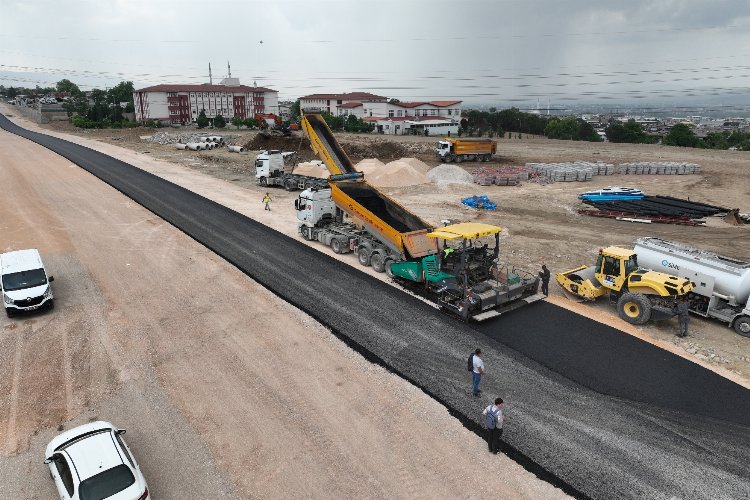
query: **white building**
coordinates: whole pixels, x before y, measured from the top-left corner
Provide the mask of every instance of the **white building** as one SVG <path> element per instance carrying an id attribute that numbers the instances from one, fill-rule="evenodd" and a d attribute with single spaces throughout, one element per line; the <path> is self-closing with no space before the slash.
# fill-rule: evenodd
<path id="1" fill-rule="evenodd" d="M 195 122 L 202 109 L 209 119 L 219 115 L 228 120 L 234 117 L 246 118 L 253 117 L 259 113 L 270 113 L 279 115 L 278 92 L 264 87 L 252 87 L 241 85 L 238 78 L 226 78 L 218 84 L 183 85 L 179 84 L 162 84 L 137 90 L 133 93 L 136 121 L 143 122 L 149 119 L 167 124 L 185 125 Z"/>
<path id="2" fill-rule="evenodd" d="M 314 94 L 300 98 L 300 107 L 302 111 L 325 112 L 340 116 L 353 115 L 375 124 L 375 132 L 386 134 L 424 134 L 425 129 L 430 134 L 440 135 L 457 134 L 460 120 L 462 100 L 401 102 L 395 101 L 391 102 L 385 97 L 362 92 L 340 94 Z"/>

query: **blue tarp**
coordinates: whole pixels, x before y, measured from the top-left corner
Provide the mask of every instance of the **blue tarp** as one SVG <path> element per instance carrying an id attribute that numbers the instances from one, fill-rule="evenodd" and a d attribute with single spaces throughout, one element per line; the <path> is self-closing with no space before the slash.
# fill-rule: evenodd
<path id="1" fill-rule="evenodd" d="M 497 204 L 489 200 L 489 199 L 485 194 L 480 196 L 473 196 L 462 199 L 461 203 L 472 208 L 487 210 L 497 210 Z"/>

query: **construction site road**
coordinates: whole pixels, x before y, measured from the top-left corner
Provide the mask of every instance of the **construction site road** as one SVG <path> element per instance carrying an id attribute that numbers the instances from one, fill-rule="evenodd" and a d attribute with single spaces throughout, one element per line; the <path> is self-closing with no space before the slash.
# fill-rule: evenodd
<path id="1" fill-rule="evenodd" d="M 750 431 L 748 424 L 748 391 L 695 366 L 682 378 L 672 370 L 662 383 L 648 386 L 660 389 L 653 398 L 642 398 L 644 391 L 632 390 L 642 379 L 659 379 L 661 366 L 685 362 L 666 352 L 651 353 L 649 343 L 634 343 L 626 349 L 642 350 L 644 362 L 630 367 L 610 362 L 622 354 L 629 356 L 603 325 L 583 318 L 572 320 L 569 312 L 548 304 L 539 304 L 506 316 L 480 329 L 502 332 L 515 329 L 546 345 L 539 363 L 509 348 L 492 336 L 448 318 L 419 300 L 220 205 L 113 158 L 55 138 L 23 130 L 2 117 L 0 125 L 8 131 L 27 137 L 73 161 L 228 260 L 274 293 L 313 316 L 363 355 L 409 380 L 449 408 L 451 413 L 472 429 L 479 430 L 481 410 L 496 393 L 508 401 L 504 451 L 530 469 L 574 494 L 596 498 L 739 498 L 747 493 Z M 468 352 L 480 346 L 488 369 L 482 388 L 489 397 L 471 398 L 469 378 L 464 370 Z M 554 335 L 567 326 L 581 331 L 580 338 L 601 338 L 594 354 L 605 358 L 583 367 L 591 358 L 562 348 L 566 335 Z M 599 379 L 610 394 L 592 391 Z M 564 353 L 557 362 L 549 361 L 556 351 Z M 589 348 L 582 339 L 577 350 L 585 352 Z M 665 365 L 651 365 L 661 357 Z M 622 394 L 632 400 L 609 395 Z"/>

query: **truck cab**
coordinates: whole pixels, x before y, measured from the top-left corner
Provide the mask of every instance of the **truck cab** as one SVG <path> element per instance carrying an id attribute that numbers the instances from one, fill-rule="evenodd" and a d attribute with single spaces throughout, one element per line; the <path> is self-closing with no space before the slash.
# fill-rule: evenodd
<path id="1" fill-rule="evenodd" d="M 288 152 L 282 152 L 278 150 L 271 150 L 267 151 L 262 151 L 257 155 L 255 163 L 256 175 L 256 181 L 263 186 L 269 185 L 268 179 L 280 177 L 284 172 L 285 158 L 294 153 Z"/>
<path id="2" fill-rule="evenodd" d="M 447 141 L 441 140 L 436 143 L 436 147 L 435 149 L 437 156 L 443 159 L 451 153 L 451 143 Z"/>
<path id="3" fill-rule="evenodd" d="M 321 222 L 334 220 L 336 216 L 336 206 L 332 199 L 330 188 L 322 189 L 314 189 L 310 188 L 303 191 L 295 201 L 295 206 L 299 230 L 302 235 L 305 236 L 305 228 L 317 227 Z"/>
<path id="4" fill-rule="evenodd" d="M 3 298 L 3 304 L 9 317 L 19 312 L 32 311 L 44 307 L 53 308 L 53 297 L 50 283 L 55 280 L 52 276 L 48 276 L 45 269 L 38 251 L 34 249 L 26 249 L 0 254 L 0 286 Z"/>

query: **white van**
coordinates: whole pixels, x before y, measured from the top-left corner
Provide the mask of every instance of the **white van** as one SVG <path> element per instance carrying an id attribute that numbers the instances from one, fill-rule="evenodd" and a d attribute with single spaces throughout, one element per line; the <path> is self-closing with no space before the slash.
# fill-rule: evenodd
<path id="1" fill-rule="evenodd" d="M 54 280 L 53 276 L 48 277 L 39 253 L 37 249 L 27 249 L 0 254 L 0 286 L 2 290 L 3 302 L 6 312 L 9 317 L 18 312 L 35 310 L 46 306 L 52 309 L 54 305 L 50 282 Z"/>

